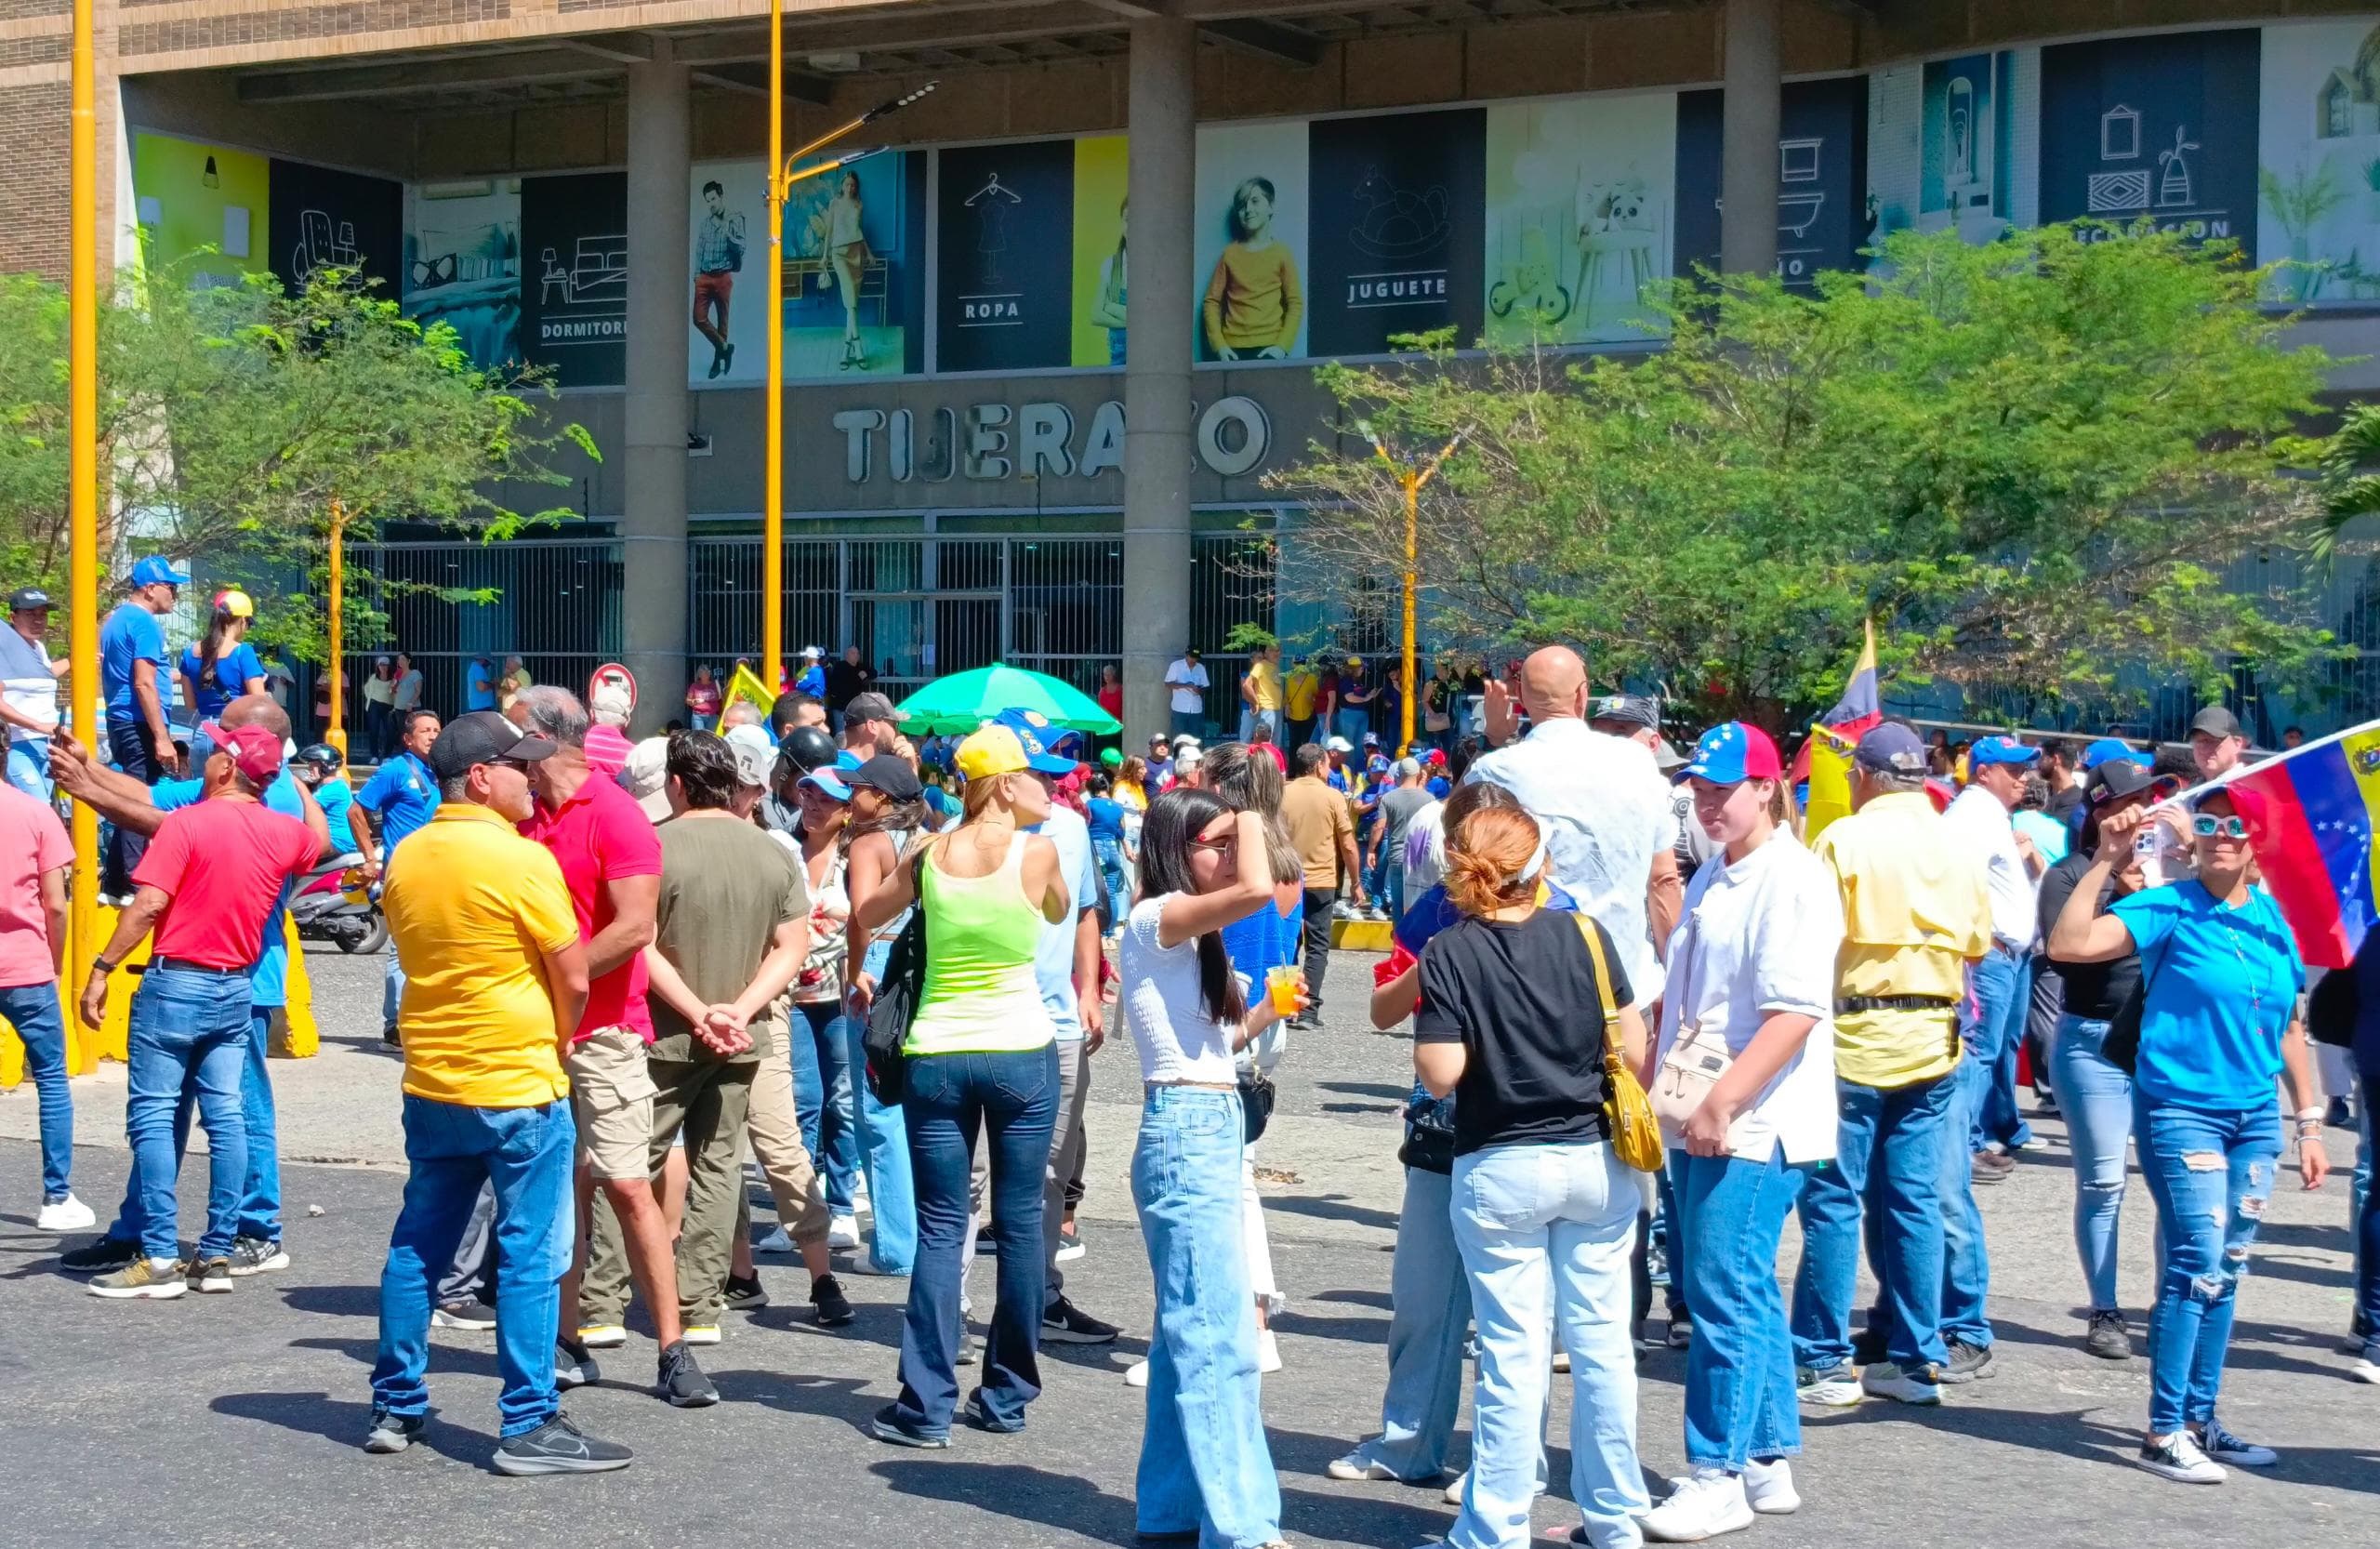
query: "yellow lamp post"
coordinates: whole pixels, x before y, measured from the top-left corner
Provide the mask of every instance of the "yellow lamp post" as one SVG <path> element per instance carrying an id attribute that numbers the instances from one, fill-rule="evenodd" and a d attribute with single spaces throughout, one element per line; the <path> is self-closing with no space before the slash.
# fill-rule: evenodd
<path id="1" fill-rule="evenodd" d="M 764 479 L 761 677 L 774 693 L 783 661 L 783 408 L 784 207 L 793 184 L 848 166 L 879 148 L 854 152 L 797 171 L 793 164 L 917 101 L 935 88 L 936 81 L 879 105 L 787 152 L 784 149 L 784 99 L 783 0 L 772 0 L 770 57 L 766 351 L 764 421 Z"/>
<path id="2" fill-rule="evenodd" d="M 326 669 L 330 674 L 330 686 L 326 700 L 329 712 L 324 740 L 338 750 L 344 761 L 350 748 L 344 722 L 343 643 L 344 562 L 343 547 L 346 518 L 341 501 L 333 496 L 329 510 L 326 590 Z"/>
<path id="3" fill-rule="evenodd" d="M 1460 446 L 1468 431 L 1460 432 L 1425 464 L 1409 465 L 1399 462 L 1368 423 L 1358 421 L 1357 430 L 1370 441 L 1380 460 L 1391 470 L 1402 488 L 1405 511 L 1405 563 L 1402 590 L 1402 637 L 1400 757 L 1409 752 L 1414 737 L 1417 692 L 1417 599 L 1419 576 L 1418 538 L 1418 503 L 1420 491 Z"/>
<path id="4" fill-rule="evenodd" d="M 71 69 L 70 282 L 70 663 L 68 704 L 73 707 L 73 732 L 97 753 L 103 733 L 88 717 L 99 702 L 97 338 L 98 271 L 96 205 L 98 148 L 95 112 L 93 0 L 73 0 Z M 78 970 L 99 951 L 98 906 L 99 826 L 95 809 L 77 801 L 71 814 L 76 863 L 72 878 L 69 963 Z"/>

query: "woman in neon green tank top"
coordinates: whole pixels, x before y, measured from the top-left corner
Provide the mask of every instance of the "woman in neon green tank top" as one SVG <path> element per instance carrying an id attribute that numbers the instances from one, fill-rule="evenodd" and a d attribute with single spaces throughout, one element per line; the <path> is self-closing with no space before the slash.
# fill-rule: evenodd
<path id="1" fill-rule="evenodd" d="M 913 1160 L 919 1235 L 900 1360 L 901 1397 L 875 1417 L 873 1435 L 898 1445 L 944 1448 L 957 1406 L 956 1358 L 963 1334 L 959 1307 L 972 1138 L 986 1133 L 998 1272 L 998 1298 L 983 1356 L 983 1382 L 968 1402 L 970 1422 L 998 1432 L 1022 1429 L 1025 1403 L 1039 1390 L 1037 1354 L 1045 1288 L 1041 1195 L 1058 1091 L 1055 1031 L 1037 985 L 1033 960 L 1043 930 L 1071 925 L 1069 893 L 1051 841 L 1019 831 L 1047 819 L 1051 798 L 1012 731 L 991 725 L 969 736 L 957 750 L 956 766 L 968 781 L 962 824 L 930 841 L 921 865 L 897 867 L 853 912 L 850 930 L 869 933 L 922 896 L 927 950 L 923 989 L 904 1046 L 909 1059 L 903 1111 Z"/>

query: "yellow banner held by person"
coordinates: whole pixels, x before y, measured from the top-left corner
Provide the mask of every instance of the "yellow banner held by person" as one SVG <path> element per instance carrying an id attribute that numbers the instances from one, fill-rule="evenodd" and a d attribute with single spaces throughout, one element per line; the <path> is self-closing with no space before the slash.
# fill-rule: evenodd
<path id="1" fill-rule="evenodd" d="M 1808 750 L 1808 792 L 1805 809 L 1804 841 L 1813 844 L 1826 826 L 1852 812 L 1851 772 L 1855 743 L 1822 725 L 1813 725 Z"/>
<path id="2" fill-rule="evenodd" d="M 722 701 L 722 709 L 741 699 L 748 701 L 760 711 L 764 721 L 773 708 L 776 697 L 749 666 L 739 663 L 731 676 Z"/>

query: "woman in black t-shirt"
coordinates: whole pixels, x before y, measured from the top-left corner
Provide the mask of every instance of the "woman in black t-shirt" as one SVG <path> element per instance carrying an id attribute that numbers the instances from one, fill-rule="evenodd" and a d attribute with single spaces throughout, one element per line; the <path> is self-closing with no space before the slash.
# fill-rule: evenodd
<path id="1" fill-rule="evenodd" d="M 2090 1354 L 2112 1360 L 2129 1359 L 2133 1350 L 2117 1297 L 2118 1229 L 2126 1177 L 2126 1151 L 2135 1122 L 2131 1074 L 2103 1053 L 2111 1021 L 2137 988 L 2141 968 L 2136 952 L 2112 960 L 2082 964 L 2048 960 L 2062 978 L 2064 1004 L 2047 1062 L 2049 1082 L 2069 1128 L 2076 1188 L 2072 1230 L 2092 1302 L 2083 1346 Z M 2097 853 L 2099 822 L 2110 814 L 2153 801 L 2157 788 L 2150 773 L 2131 759 L 2115 759 L 2092 771 L 2085 787 L 2087 808 L 2078 845 L 2043 876 L 2038 898 L 2043 943 Z M 2145 879 L 2136 857 L 2114 873 L 2094 913 L 2104 914 L 2112 901 L 2137 890 Z"/>
<path id="2" fill-rule="evenodd" d="M 1557 1329 L 1573 1370 L 1572 1489 L 1590 1543 L 1635 1542 L 1635 1517 L 1649 1508 L 1634 1444 L 1636 1387 L 1631 1332 L 1630 1252 L 1639 1197 L 1635 1180 L 1606 1142 L 1605 1003 L 1620 1008 L 1613 1024 L 1631 1066 L 1642 1068 L 1646 1036 L 1611 941 L 1591 919 L 1542 910 L 1536 901 L 1546 854 L 1537 822 L 1522 810 L 1471 811 L 1446 833 L 1446 891 L 1464 918 L 1432 939 L 1421 955 L 1415 1071 L 1431 1094 L 1456 1096 L 1451 1216 L 1479 1331 L 1472 1463 L 1455 1542 L 1496 1549 L 1525 1549 L 1528 1540 L 1552 1341 Z"/>

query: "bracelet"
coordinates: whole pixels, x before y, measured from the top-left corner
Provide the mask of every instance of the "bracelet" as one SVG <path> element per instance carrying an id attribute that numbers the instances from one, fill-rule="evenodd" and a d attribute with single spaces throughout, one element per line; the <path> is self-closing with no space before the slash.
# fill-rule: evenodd
<path id="1" fill-rule="evenodd" d="M 2323 1119 L 2324 1109 L 2318 1105 L 2307 1105 L 2295 1111 L 2294 1118 L 2297 1123 L 2319 1122 Z"/>

